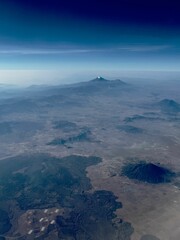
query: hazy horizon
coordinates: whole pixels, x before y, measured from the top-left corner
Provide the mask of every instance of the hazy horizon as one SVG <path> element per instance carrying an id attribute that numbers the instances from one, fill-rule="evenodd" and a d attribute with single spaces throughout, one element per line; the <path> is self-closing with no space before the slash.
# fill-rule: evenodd
<path id="1" fill-rule="evenodd" d="M 75 1 L 40 0 L 7 0 L 0 3 L 0 82 L 14 82 L 27 84 L 27 81 L 33 82 L 40 81 L 44 78 L 44 83 L 49 82 L 50 72 L 53 73 L 51 82 L 58 81 L 71 81 L 71 77 L 84 74 L 84 78 L 90 78 L 100 74 L 109 77 L 114 77 L 111 72 L 144 71 L 179 71 L 180 61 L 180 21 L 177 2 L 159 1 L 151 1 L 145 2 L 141 0 L 136 1 L 128 0 L 105 2 L 93 0 L 85 4 L 82 0 Z M 49 69 L 48 76 L 44 75 L 40 78 L 39 73 Z M 56 71 L 59 71 L 61 76 L 57 76 Z M 122 74 L 115 74 L 118 78 Z M 16 79 L 13 73 L 17 73 Z"/>
<path id="2" fill-rule="evenodd" d="M 139 80 L 140 81 L 145 80 L 146 84 L 150 81 L 158 82 L 164 80 L 164 81 L 171 80 L 180 80 L 180 71 L 116 71 L 99 70 L 83 71 L 80 72 L 76 71 L 67 73 L 66 71 L 56 70 L 0 70 L 0 84 L 15 85 L 19 86 L 42 85 L 55 85 L 68 84 L 75 83 L 83 81 L 87 81 L 96 78 L 97 76 L 101 76 L 109 80 L 119 79 L 127 81 L 135 81 Z"/>

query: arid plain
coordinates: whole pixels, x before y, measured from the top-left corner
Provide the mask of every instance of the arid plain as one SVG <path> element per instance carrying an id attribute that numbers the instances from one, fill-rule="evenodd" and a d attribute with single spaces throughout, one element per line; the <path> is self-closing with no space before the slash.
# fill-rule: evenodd
<path id="1" fill-rule="evenodd" d="M 179 89 L 180 85 L 178 81 L 170 81 L 160 82 L 156 81 L 126 82 L 119 80 L 109 80 L 99 77 L 90 81 L 66 86 L 32 86 L 25 89 L 1 89 L 0 108 L 0 155 L 2 167 L 13 178 L 8 184 L 22 184 L 15 193 L 10 191 L 7 184 L 0 178 L 0 210 L 6 212 L 8 217 L 1 219 L 2 225 L 8 222 L 9 228 L 5 230 L 0 229 L 2 239 L 89 239 L 96 240 L 105 239 L 136 240 L 180 240 L 180 159 L 180 98 Z M 38 189 L 32 176 L 37 174 L 51 168 L 51 157 L 52 163 L 57 164 L 58 171 L 52 168 L 53 175 L 53 182 L 41 183 L 52 178 L 51 174 L 47 171 L 47 178 L 37 179 L 42 188 Z M 130 178 L 122 172 L 123 167 L 129 164 L 137 165 L 142 162 L 151 164 L 152 170 L 142 169 L 130 173 Z M 78 207 L 83 197 L 94 203 L 93 208 L 97 207 L 97 211 L 93 215 L 84 213 L 89 205 L 83 201 L 84 208 Z M 106 201 L 102 200 L 102 205 L 106 210 L 100 209 L 100 214 L 107 211 L 107 215 L 98 216 L 98 203 L 105 193 Z M 8 171 L 8 164 L 13 161 L 17 162 L 19 167 L 13 165 Z M 63 193 L 52 189 L 53 185 L 56 189 L 59 183 Z M 56 182 L 56 174 L 62 173 L 61 179 Z M 29 200 L 32 195 L 28 189 L 34 190 L 33 201 Z M 72 212 L 77 214 L 75 224 Z M 27 167 L 23 162 L 26 157 L 28 162 Z M 58 200 L 62 193 L 63 201 Z M 43 202 L 40 196 L 45 195 Z M 157 177 L 153 174 L 157 169 Z M 60 163 L 53 158 L 60 159 Z M 37 159 L 37 170 L 36 165 L 35 159 Z M 75 178 L 76 184 L 72 183 Z M 103 218 L 108 219 L 105 223 Z M 105 228 L 109 229 L 107 234 Z M 43 168 L 39 169 L 42 163 Z M 30 188 L 28 184 L 33 184 Z M 75 198 L 78 202 L 76 206 Z M 108 209 L 113 209 L 110 213 Z M 68 182 L 72 178 L 72 182 Z"/>

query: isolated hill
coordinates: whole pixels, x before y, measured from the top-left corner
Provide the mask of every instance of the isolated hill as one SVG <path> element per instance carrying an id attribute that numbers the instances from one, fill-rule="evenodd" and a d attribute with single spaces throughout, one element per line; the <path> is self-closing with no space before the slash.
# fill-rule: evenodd
<path id="1" fill-rule="evenodd" d="M 143 161 L 142 161 L 138 163 L 132 163 L 125 165 L 122 169 L 122 174 L 126 176 L 131 179 L 135 179 L 143 182 L 154 183 L 152 184 L 165 183 L 170 182 L 171 180 L 174 175 L 174 173 L 169 170 L 158 165 L 156 165 L 152 163 L 147 163 Z"/>
<path id="2" fill-rule="evenodd" d="M 156 116 L 147 116 L 135 114 L 136 115 L 133 115 L 129 117 L 125 117 L 124 122 L 127 123 L 131 123 L 137 121 L 148 121 L 152 122 L 153 121 L 158 121 L 156 120 L 161 121 L 165 120 L 164 119 L 160 117 L 155 115 Z"/>
<path id="3" fill-rule="evenodd" d="M 140 240 L 161 240 L 155 236 L 151 235 L 145 235 L 143 236 L 142 236 Z"/>
<path id="4" fill-rule="evenodd" d="M 47 144 L 50 145 L 60 145 L 71 144 L 75 142 L 78 142 L 91 141 L 90 135 L 91 137 L 91 131 L 87 129 L 87 131 L 85 128 L 85 130 L 76 135 L 65 138 L 61 138 L 55 139 L 49 143 Z"/>
<path id="5" fill-rule="evenodd" d="M 136 127 L 129 125 L 119 125 L 121 126 L 117 126 L 117 129 L 126 133 L 136 134 L 140 134 L 144 132 L 145 131 L 141 128 Z"/>
<path id="6" fill-rule="evenodd" d="M 58 120 L 60 121 L 55 121 L 54 123 L 54 127 L 52 128 L 56 129 L 60 129 L 66 131 L 73 130 L 78 128 L 76 124 L 76 123 L 68 121 L 62 120 Z"/>
<path id="7" fill-rule="evenodd" d="M 180 112 L 180 104 L 175 101 L 171 99 L 165 99 L 161 100 L 158 104 L 158 105 L 162 111 L 167 112 L 172 112 L 170 113 L 174 112 L 175 113 Z"/>

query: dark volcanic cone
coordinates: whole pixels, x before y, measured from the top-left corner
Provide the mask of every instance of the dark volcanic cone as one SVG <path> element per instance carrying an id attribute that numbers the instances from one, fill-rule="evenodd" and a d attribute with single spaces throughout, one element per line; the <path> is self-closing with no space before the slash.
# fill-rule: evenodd
<path id="1" fill-rule="evenodd" d="M 162 111 L 167 112 L 171 112 L 172 114 L 172 112 L 176 113 L 180 112 L 180 104 L 175 101 L 171 99 L 165 99 L 161 101 L 160 100 L 159 105 Z"/>
<path id="2" fill-rule="evenodd" d="M 156 165 L 152 163 L 140 162 L 138 163 L 128 164 L 123 167 L 122 170 L 122 174 L 126 176 L 131 179 L 136 179 L 140 181 L 151 183 L 155 184 L 162 183 L 170 182 L 172 177 L 174 176 L 174 173 L 167 169 L 157 165 Z"/>
<path id="3" fill-rule="evenodd" d="M 152 235 L 146 235 L 142 236 L 140 240 L 160 240 L 160 239 Z"/>

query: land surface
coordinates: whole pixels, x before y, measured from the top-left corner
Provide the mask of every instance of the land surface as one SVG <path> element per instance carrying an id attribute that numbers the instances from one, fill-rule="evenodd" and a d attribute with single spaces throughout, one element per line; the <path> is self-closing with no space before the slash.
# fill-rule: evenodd
<path id="1" fill-rule="evenodd" d="M 72 85 L 51 87 L 29 88 L 11 91 L 1 95 L 0 100 L 0 199 L 0 238 L 5 239 L 55 239 L 83 239 L 98 240 L 102 239 L 117 240 L 179 240 L 180 236 L 179 224 L 180 220 L 180 126 L 180 105 L 179 83 L 175 81 L 163 82 L 126 83 L 120 80 L 110 81 L 102 78 L 98 78 L 87 82 Z"/>

